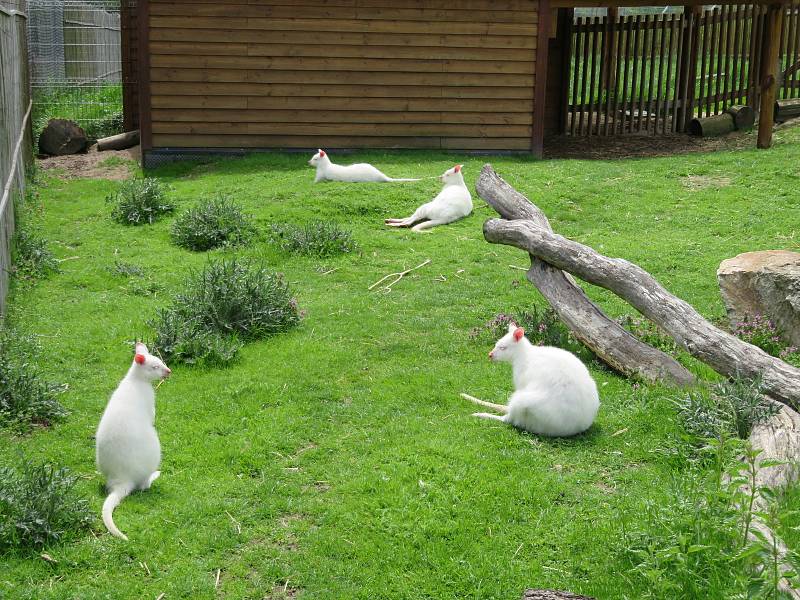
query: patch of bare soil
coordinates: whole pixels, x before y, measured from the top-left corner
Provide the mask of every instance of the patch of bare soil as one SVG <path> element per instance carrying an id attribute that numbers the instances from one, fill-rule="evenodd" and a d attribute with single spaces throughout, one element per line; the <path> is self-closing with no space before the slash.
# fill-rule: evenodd
<path id="1" fill-rule="evenodd" d="M 138 163 L 140 159 L 140 150 L 139 146 L 124 150 L 111 150 L 99 152 L 95 143 L 86 153 L 62 156 L 46 157 L 37 159 L 37 166 L 44 171 L 53 171 L 56 176 L 63 179 L 86 178 L 117 180 L 123 180 L 129 178 L 134 167 L 133 162 Z"/>
<path id="2" fill-rule="evenodd" d="M 746 132 L 736 132 L 723 136 L 712 138 L 705 138 L 680 134 L 657 135 L 601 136 L 554 136 L 545 140 L 544 153 L 545 158 L 605 159 L 670 156 L 679 154 L 755 148 L 756 144 L 755 130 Z"/>
<path id="3" fill-rule="evenodd" d="M 720 188 L 729 186 L 731 183 L 731 178 L 723 176 L 712 176 L 690 175 L 681 178 L 681 183 L 688 189 L 693 191 L 710 188 Z"/>

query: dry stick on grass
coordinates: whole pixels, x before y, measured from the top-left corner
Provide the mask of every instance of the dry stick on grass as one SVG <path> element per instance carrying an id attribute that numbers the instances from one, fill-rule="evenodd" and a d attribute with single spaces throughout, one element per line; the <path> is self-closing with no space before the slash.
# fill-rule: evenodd
<path id="1" fill-rule="evenodd" d="M 528 280 L 536 286 L 558 315 L 578 339 L 588 347 L 602 360 L 615 370 L 627 376 L 638 376 L 650 382 L 661 381 L 669 384 L 689 385 L 694 383 L 694 376 L 672 357 L 640 341 L 623 328 L 620 324 L 606 316 L 588 297 L 585 293 L 567 274 L 531 255 L 531 266 L 527 273 Z M 485 165 L 476 183 L 477 193 L 505 219 L 522 219 L 547 231 L 551 231 L 549 221 L 542 211 L 497 175 L 489 165 Z"/>
<path id="2" fill-rule="evenodd" d="M 392 273 L 385 276 L 381 279 L 370 286 L 368 289 L 370 291 L 383 282 L 392 277 L 396 278 L 390 283 L 381 288 L 386 291 L 391 291 L 391 286 L 395 284 L 407 274 L 424 266 L 430 263 L 432 259 L 427 259 L 422 263 L 410 269 L 400 272 Z"/>

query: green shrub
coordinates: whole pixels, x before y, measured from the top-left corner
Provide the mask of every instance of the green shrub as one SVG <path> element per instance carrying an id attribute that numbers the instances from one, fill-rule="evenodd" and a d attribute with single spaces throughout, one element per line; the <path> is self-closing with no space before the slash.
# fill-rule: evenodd
<path id="1" fill-rule="evenodd" d="M 88 528 L 93 521 L 89 508 L 89 503 L 75 489 L 76 477 L 65 468 L 58 468 L 46 463 L 36 463 L 23 457 L 17 466 L 0 466 L 0 550 L 38 548 L 64 539 L 71 533 Z"/>
<path id="2" fill-rule="evenodd" d="M 167 359 L 184 361 L 189 363 L 201 361 L 209 363 L 223 364 L 233 360 L 241 342 L 259 339 L 288 330 L 298 324 L 301 317 L 296 302 L 282 276 L 261 265 L 242 260 L 211 260 L 202 271 L 193 273 L 189 278 L 183 292 L 177 295 L 171 307 L 160 310 L 153 325 L 156 332 L 154 347 Z"/>
<path id="3" fill-rule="evenodd" d="M 684 429 L 698 444 L 709 438 L 722 439 L 729 437 L 748 438 L 754 426 L 769 419 L 779 408 L 764 398 L 761 380 L 757 379 L 752 380 L 739 378 L 718 382 L 712 389 L 710 394 L 699 391 L 693 391 L 677 400 L 678 414 Z"/>
<path id="4" fill-rule="evenodd" d="M 162 185 L 156 178 L 135 178 L 122 182 L 117 191 L 107 196 L 106 201 L 113 205 L 112 212 L 112 217 L 116 222 L 127 225 L 153 224 L 161 215 L 174 211 L 174 205 L 165 199 L 165 193 Z"/>
<path id="5" fill-rule="evenodd" d="M 42 425 L 46 426 L 63 419 L 67 413 L 66 409 L 58 402 L 57 397 L 62 390 L 62 386 L 43 380 L 31 361 L 31 354 L 19 337 L 3 331 L 0 335 L 0 426 L 19 432 L 29 431 L 33 425 Z"/>
<path id="6" fill-rule="evenodd" d="M 41 237 L 33 230 L 24 225 L 24 222 L 20 222 L 14 236 L 12 256 L 12 272 L 15 277 L 31 280 L 44 278 L 59 271 L 59 263 L 47 246 L 47 241 Z"/>
<path id="7" fill-rule="evenodd" d="M 179 216 L 174 223 L 171 230 L 172 239 L 176 245 L 193 251 L 204 251 L 224 246 L 235 246 L 247 243 L 255 233 L 255 229 L 251 222 L 251 217 L 245 213 L 238 204 L 221 195 L 214 198 L 203 201 Z"/>
<path id="8" fill-rule="evenodd" d="M 288 223 L 278 224 L 272 224 L 270 234 L 270 241 L 276 244 L 283 250 L 287 252 L 321 258 L 325 258 L 338 254 L 354 252 L 358 251 L 358 245 L 353 238 L 350 230 L 342 229 L 338 223 L 318 220 L 314 220 L 302 225 L 296 225 Z"/>

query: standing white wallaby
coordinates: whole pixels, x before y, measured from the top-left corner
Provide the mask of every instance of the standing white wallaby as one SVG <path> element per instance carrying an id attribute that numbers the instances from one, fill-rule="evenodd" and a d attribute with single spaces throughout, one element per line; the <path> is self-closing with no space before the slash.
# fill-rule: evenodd
<path id="1" fill-rule="evenodd" d="M 456 165 L 438 178 L 444 183 L 444 187 L 433 200 L 421 206 L 409 217 L 400 219 L 386 219 L 385 224 L 394 227 L 410 227 L 417 232 L 439 225 L 447 224 L 467 216 L 471 213 L 473 206 L 470 192 L 464 181 L 462 171 L 462 165 Z"/>
<path id="2" fill-rule="evenodd" d="M 538 435 L 554 437 L 565 437 L 575 435 L 588 429 L 594 421 L 599 408 L 599 400 L 597 387 L 586 366 L 572 353 L 556 347 L 533 346 L 524 336 L 524 330 L 511 323 L 507 334 L 500 339 L 489 354 L 489 358 L 495 361 L 512 362 L 513 371 L 514 391 L 507 406 L 485 402 L 462 393 L 465 399 L 501 412 L 503 416 L 487 413 L 473 413 L 477 417 L 499 420 Z"/>
<path id="3" fill-rule="evenodd" d="M 109 493 L 102 507 L 103 522 L 112 534 L 123 539 L 128 539 L 115 525 L 113 519 L 113 510 L 131 491 L 148 489 L 160 473 L 158 469 L 161 457 L 160 442 L 154 426 L 155 414 L 155 394 L 151 381 L 168 377 L 171 371 L 158 357 L 151 355 L 144 344 L 137 342 L 133 364 L 110 398 L 99 424 L 96 436 L 96 461 L 98 469 L 106 479 L 106 486 Z"/>
<path id="4" fill-rule="evenodd" d="M 406 182 L 419 181 L 419 179 L 396 179 L 388 177 L 375 167 L 367 163 L 362 163 L 347 165 L 339 165 L 332 163 L 326 152 L 321 149 L 308 161 L 309 165 L 316 167 L 315 183 L 327 180 L 345 182 Z"/>

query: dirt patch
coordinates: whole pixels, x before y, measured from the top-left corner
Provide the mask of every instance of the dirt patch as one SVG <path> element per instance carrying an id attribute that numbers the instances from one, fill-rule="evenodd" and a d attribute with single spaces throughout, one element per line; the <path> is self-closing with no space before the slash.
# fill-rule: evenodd
<path id="1" fill-rule="evenodd" d="M 286 583 L 280 584 L 280 583 L 274 586 L 269 594 L 264 597 L 264 600 L 289 600 L 300 597 L 300 589 L 289 586 L 287 581 Z"/>
<path id="2" fill-rule="evenodd" d="M 756 142 L 755 131 L 737 132 L 715 138 L 704 138 L 680 134 L 663 135 L 595 136 L 590 137 L 578 136 L 557 136 L 546 139 L 544 147 L 545 158 L 608 159 L 669 156 L 679 154 L 755 148 Z"/>
<path id="3" fill-rule="evenodd" d="M 140 150 L 139 146 L 124 150 L 113 150 L 98 152 L 95 143 L 86 153 L 62 156 L 48 157 L 37 159 L 37 166 L 44 171 L 53 171 L 54 175 L 62 179 L 86 178 L 118 180 L 128 179 L 140 160 Z"/>
<path id="4" fill-rule="evenodd" d="M 710 188 L 720 188 L 729 186 L 732 180 L 728 177 L 722 176 L 712 176 L 690 175 L 685 177 L 681 177 L 681 183 L 687 188 L 691 190 L 698 190 Z"/>

